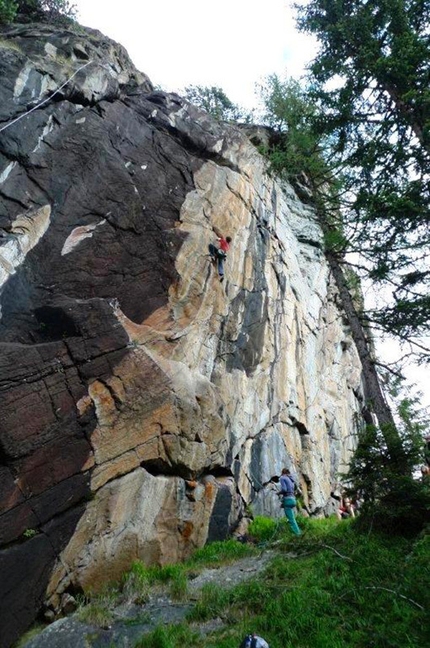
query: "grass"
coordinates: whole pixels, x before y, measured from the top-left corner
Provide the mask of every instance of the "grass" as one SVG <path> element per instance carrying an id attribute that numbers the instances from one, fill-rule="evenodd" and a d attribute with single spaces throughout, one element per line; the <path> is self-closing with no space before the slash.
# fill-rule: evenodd
<path id="1" fill-rule="evenodd" d="M 48 625 L 44 623 L 36 623 L 32 628 L 25 633 L 20 638 L 14 646 L 14 648 L 25 648 L 25 647 L 31 639 L 33 639 L 39 635 Z"/>
<path id="2" fill-rule="evenodd" d="M 242 544 L 235 540 L 229 540 L 221 542 L 214 542 L 207 545 L 200 549 L 196 550 L 188 561 L 184 564 L 186 568 L 201 567 L 210 567 L 224 565 L 234 562 L 242 558 L 256 554 L 257 550 L 252 545 Z"/>
<path id="3" fill-rule="evenodd" d="M 5 49 L 17 51 L 17 52 L 22 53 L 23 51 L 21 47 L 16 43 L 11 40 L 2 38 L 0 38 L 0 48 Z"/>
<path id="4" fill-rule="evenodd" d="M 135 644 L 135 648 L 173 648 L 177 646 L 201 645 L 201 636 L 196 631 L 191 629 L 187 624 L 179 624 L 178 625 L 164 626 L 159 627 L 149 635 L 146 635 Z"/>
<path id="5" fill-rule="evenodd" d="M 79 600 L 78 617 L 81 621 L 98 627 L 105 628 L 110 626 L 114 619 L 114 609 L 121 604 L 131 604 L 144 605 L 149 599 L 151 594 L 163 591 L 175 601 L 182 601 L 188 598 L 188 577 L 205 568 L 231 563 L 243 557 L 255 554 L 257 550 L 253 547 L 241 544 L 235 540 L 230 540 L 223 542 L 215 542 L 197 550 L 189 560 L 183 563 L 161 566 L 147 566 L 140 561 L 134 561 L 129 570 L 124 574 L 121 583 L 109 586 L 99 593 L 88 593 Z"/>
<path id="6" fill-rule="evenodd" d="M 113 611 L 116 605 L 118 598 L 118 592 L 117 588 L 111 587 L 106 589 L 99 593 L 89 598 L 85 597 L 78 601 L 79 605 L 77 612 L 78 618 L 81 622 L 103 628 L 109 628 L 114 619 L 114 615 Z"/>
<path id="7" fill-rule="evenodd" d="M 264 637 L 272 648 L 419 648 L 425 645 L 430 632 L 430 535 L 423 534 L 415 540 L 360 532 L 353 520 L 338 521 L 334 518 L 317 520 L 299 519 L 303 533 L 301 537 L 293 537 L 285 520 L 275 521 L 256 517 L 248 531 L 256 545 L 241 544 L 235 540 L 212 543 L 197 551 L 185 563 L 160 567 L 149 567 L 135 561 L 118 587 L 106 595 L 95 596 L 79 613 L 80 619 L 104 627 L 111 624 L 114 606 L 125 601 L 145 603 L 151 593 L 166 591 L 177 600 L 187 599 L 187 579 L 204 568 L 230 564 L 241 558 L 258 554 L 271 546 L 277 554 L 257 580 L 241 582 L 230 590 L 212 583 L 205 586 L 185 623 L 159 627 L 138 642 L 135 648 L 202 648 L 237 648 L 245 634 L 254 631 Z M 215 619 L 222 619 L 223 627 L 202 637 L 198 630 L 198 625 Z"/>
<path id="8" fill-rule="evenodd" d="M 401 538 L 359 533 L 353 521 L 338 521 L 334 518 L 321 520 L 299 520 L 304 533 L 301 538 L 292 538 L 285 525 L 269 521 L 257 520 L 251 534 L 264 543 L 270 537 L 280 552 L 258 580 L 245 582 L 230 590 L 212 584 L 203 588 L 200 598 L 188 617 L 190 634 L 186 640 L 188 648 L 201 648 L 202 636 L 194 638 L 191 631 L 195 624 L 219 617 L 225 622 L 223 629 L 208 634 L 204 640 L 205 648 L 237 648 L 245 634 L 255 631 L 266 639 L 272 648 L 419 648 L 425 645 L 430 635 L 430 535 L 424 535 L 415 541 Z M 184 645 L 184 635 L 177 635 L 173 625 L 146 636 L 139 647 L 178 648 Z M 209 545 L 206 550 L 210 559 L 222 551 L 221 546 L 211 550 Z"/>

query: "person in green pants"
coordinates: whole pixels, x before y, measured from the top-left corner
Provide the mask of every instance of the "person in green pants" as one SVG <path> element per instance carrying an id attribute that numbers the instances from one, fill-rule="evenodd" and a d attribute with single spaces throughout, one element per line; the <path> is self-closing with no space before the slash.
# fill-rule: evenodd
<path id="1" fill-rule="evenodd" d="M 283 468 L 280 480 L 280 494 L 282 497 L 282 505 L 291 529 L 295 535 L 300 535 L 301 531 L 297 524 L 294 510 L 297 504 L 295 493 L 296 486 L 295 482 L 287 468 Z"/>

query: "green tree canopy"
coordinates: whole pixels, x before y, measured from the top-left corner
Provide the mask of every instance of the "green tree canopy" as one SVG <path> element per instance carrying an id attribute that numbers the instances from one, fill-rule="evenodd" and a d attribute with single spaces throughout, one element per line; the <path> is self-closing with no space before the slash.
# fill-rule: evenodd
<path id="1" fill-rule="evenodd" d="M 9 23 L 16 20 L 35 21 L 43 21 L 56 22 L 69 19 L 75 19 L 76 15 L 76 6 L 69 0 L 0 0 L 0 24 Z"/>
<path id="2" fill-rule="evenodd" d="M 324 206 L 327 213 L 338 188 L 342 177 L 336 173 L 336 163 L 331 154 L 329 139 L 317 127 L 319 112 L 318 104 L 313 101 L 310 88 L 293 78 L 282 78 L 274 74 L 267 77 L 259 89 L 263 105 L 263 121 L 277 132 L 277 136 L 274 140 L 274 146 L 268 151 L 272 170 L 296 184 L 299 177 L 304 174 L 313 191 L 312 200 L 318 202 L 320 198 L 324 197 Z M 338 213 L 339 203 L 335 199 L 335 208 Z"/>
<path id="3" fill-rule="evenodd" d="M 215 86 L 209 86 L 191 85 L 186 87 L 183 93 L 186 99 L 195 105 L 201 108 L 210 114 L 216 119 L 220 121 L 245 122 L 249 122 L 251 118 L 250 113 L 230 100 L 222 88 Z"/>
<path id="4" fill-rule="evenodd" d="M 315 35 L 320 43 L 320 51 L 311 66 L 312 100 L 321 108 L 314 128 L 330 140 L 331 155 L 343 169 L 344 194 L 344 222 L 354 234 L 353 242 L 360 253 L 363 272 L 387 295 L 387 307 L 375 308 L 372 317 L 385 330 L 421 344 L 421 359 L 429 359 L 429 351 L 418 339 L 427 335 L 430 318 L 430 298 L 428 293 L 430 228 L 430 37 L 429 30 L 430 4 L 424 0 L 313 0 L 299 8 L 299 25 L 301 29 Z"/>
<path id="5" fill-rule="evenodd" d="M 12 22 L 16 16 L 17 10 L 17 3 L 13 0 L 0 0 L 0 24 Z"/>

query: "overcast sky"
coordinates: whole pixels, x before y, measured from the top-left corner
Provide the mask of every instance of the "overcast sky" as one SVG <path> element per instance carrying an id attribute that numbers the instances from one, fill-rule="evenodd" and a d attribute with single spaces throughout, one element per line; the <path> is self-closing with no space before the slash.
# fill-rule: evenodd
<path id="1" fill-rule="evenodd" d="M 78 19 L 81 24 L 98 29 L 124 46 L 138 69 L 147 74 L 153 83 L 171 91 L 178 91 L 189 85 L 220 86 L 232 101 L 251 109 L 256 102 L 254 85 L 273 72 L 299 77 L 315 51 L 314 40 L 297 32 L 290 0 L 81 0 L 73 0 L 78 10 Z"/>

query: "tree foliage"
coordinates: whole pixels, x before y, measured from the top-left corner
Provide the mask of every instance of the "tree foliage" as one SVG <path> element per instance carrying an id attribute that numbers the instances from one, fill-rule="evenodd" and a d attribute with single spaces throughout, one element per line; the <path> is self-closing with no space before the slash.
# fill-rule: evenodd
<path id="1" fill-rule="evenodd" d="M 71 19 L 75 19 L 77 10 L 75 5 L 69 0 L 38 0 L 38 3 L 41 10 L 49 20 L 53 21 L 65 18 Z"/>
<path id="2" fill-rule="evenodd" d="M 251 121 L 251 114 L 230 100 L 222 88 L 215 86 L 209 86 L 191 85 L 186 87 L 183 94 L 186 99 L 195 105 L 203 109 L 219 121 L 240 122 L 247 122 Z"/>
<path id="3" fill-rule="evenodd" d="M 13 22 L 17 12 L 17 3 L 13 0 L 0 0 L 0 24 Z"/>
<path id="4" fill-rule="evenodd" d="M 32 21 L 59 22 L 76 18 L 76 6 L 69 0 L 0 0 L 0 24 L 9 23 L 17 20 L 26 21 Z"/>
<path id="5" fill-rule="evenodd" d="M 315 127 L 320 134 L 330 140 L 332 157 L 343 170 L 343 214 L 351 249 L 360 251 L 363 272 L 386 294 L 387 308 L 374 308 L 372 319 L 384 330 L 415 341 L 427 335 L 430 318 L 430 303 L 427 288 L 430 271 L 428 260 L 430 240 L 430 40 L 429 30 L 430 4 L 421 0 L 313 0 L 298 9 L 300 28 L 317 36 L 321 49 L 311 66 L 312 99 L 320 108 Z M 421 359 L 429 359 L 429 350 L 421 348 Z"/>
<path id="6" fill-rule="evenodd" d="M 272 169 L 277 173 L 292 181 L 296 181 L 300 175 L 304 173 L 315 188 L 325 185 L 328 190 L 328 179 L 333 180 L 330 166 L 324 158 L 324 136 L 315 129 L 315 123 L 317 115 L 317 105 L 309 101 L 308 91 L 297 80 L 290 78 L 281 79 L 278 75 L 274 74 L 267 77 L 264 84 L 260 86 L 260 92 L 264 107 L 263 121 L 277 131 L 279 136 L 276 140 L 276 144 L 269 152 Z M 319 193 L 315 192 L 313 198 L 317 199 Z"/>
<path id="7" fill-rule="evenodd" d="M 363 501 L 363 505 L 359 522 L 361 526 L 371 525 L 376 529 L 404 535 L 414 535 L 422 530 L 430 520 L 430 481 L 417 478 L 415 473 L 424 459 L 423 433 L 428 427 L 429 422 L 426 411 L 419 408 L 418 396 L 405 395 L 397 382 L 390 392 L 398 398 L 397 411 L 397 428 L 400 432 L 402 452 L 401 457 L 405 469 L 400 472 L 397 468 L 380 429 L 371 425 L 366 426 L 359 435 L 358 446 L 351 463 L 346 477 L 351 486 L 351 493 L 359 493 Z"/>
<path id="8" fill-rule="evenodd" d="M 394 417 L 381 389 L 368 326 L 376 322 L 382 329 L 410 339 L 428 332 L 430 305 L 425 289 L 430 270 L 426 264 L 429 240 L 429 177 L 427 99 L 428 83 L 429 39 L 423 27 L 422 38 L 398 39 L 395 17 L 388 10 L 391 0 L 380 3 L 348 0 L 313 0 L 302 9 L 301 26 L 319 36 L 321 51 L 311 68 L 312 74 L 304 91 L 296 82 L 281 83 L 277 78 L 270 79 L 264 105 L 272 116 L 270 123 L 282 132 L 281 143 L 268 152 L 273 168 L 297 184 L 301 170 L 306 170 L 310 195 L 325 236 L 326 253 L 362 364 L 366 403 L 362 413 L 366 422 L 348 477 L 353 486 L 363 494 L 366 502 L 364 521 L 375 518 L 381 528 L 415 532 L 423 527 L 429 512 L 430 496 L 427 486 L 413 478 L 413 472 L 422 451 L 422 436 L 413 422 L 410 401 L 402 400 L 398 416 Z M 391 292 L 389 304 L 379 303 L 369 314 L 356 308 L 347 280 L 345 254 L 355 252 L 355 264 L 365 278 Z M 426 57 L 408 84 L 408 71 L 425 52 Z M 417 49 L 402 56 L 400 47 L 417 45 Z"/>

